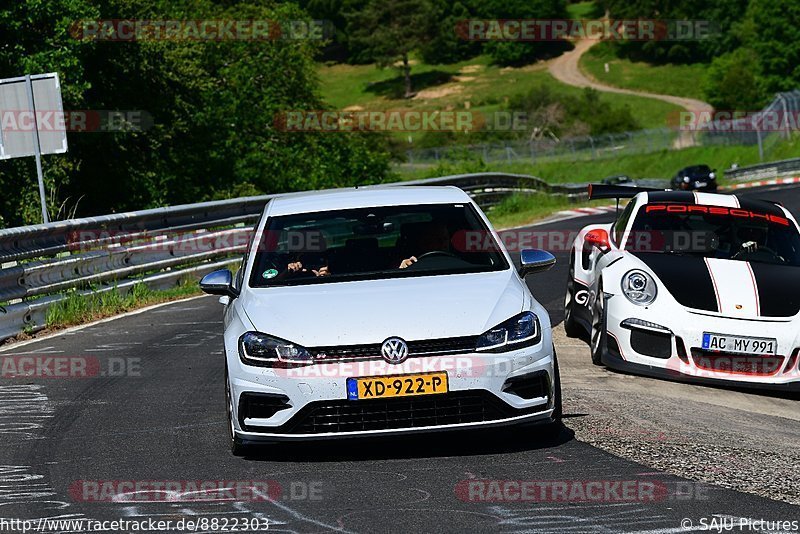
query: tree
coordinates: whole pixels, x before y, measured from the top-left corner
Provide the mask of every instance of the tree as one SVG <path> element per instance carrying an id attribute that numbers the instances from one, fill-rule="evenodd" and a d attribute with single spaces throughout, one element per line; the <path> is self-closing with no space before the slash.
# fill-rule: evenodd
<path id="1" fill-rule="evenodd" d="M 449 64 L 479 55 L 481 51 L 481 42 L 464 40 L 455 29 L 460 23 L 476 16 L 476 10 L 469 1 L 431 0 L 435 14 L 427 23 L 432 26 L 431 31 L 431 39 L 424 46 L 421 51 L 422 59 L 429 64 Z"/>
<path id="2" fill-rule="evenodd" d="M 800 4 L 795 0 L 751 0 L 743 23 L 739 30 L 743 43 L 757 55 L 761 69 L 761 78 L 764 89 L 768 93 L 792 90 L 800 86 Z"/>
<path id="3" fill-rule="evenodd" d="M 734 28 L 747 8 L 749 0 L 674 0 L 667 2 L 660 0 L 604 0 L 603 4 L 612 20 L 625 20 L 648 19 L 659 21 L 670 22 L 674 31 L 677 21 L 698 21 L 702 24 L 708 23 L 707 29 L 701 26 L 692 29 L 685 39 L 664 39 L 637 41 L 620 41 L 619 46 L 620 54 L 625 57 L 656 63 L 681 63 L 706 62 L 719 55 L 734 50 L 740 43 Z M 694 29 L 700 34 L 694 36 Z"/>
<path id="4" fill-rule="evenodd" d="M 759 109 L 765 104 L 767 99 L 760 79 L 761 67 L 756 54 L 748 48 L 741 48 L 715 59 L 708 70 L 707 78 L 703 89 L 708 102 L 718 110 L 736 110 L 751 111 Z"/>
<path id="5" fill-rule="evenodd" d="M 483 19 L 567 19 L 566 0 L 486 0 L 479 5 L 480 15 Z M 572 46 L 563 41 L 522 42 L 508 41 L 489 41 L 484 44 L 483 50 L 491 56 L 495 63 L 502 65 L 523 65 L 539 59 L 560 54 Z"/>
<path id="6" fill-rule="evenodd" d="M 349 14 L 348 29 L 352 41 L 363 48 L 368 55 L 381 67 L 394 65 L 399 59 L 402 63 L 401 69 L 404 79 L 404 97 L 409 98 L 413 96 L 411 75 L 410 54 L 423 48 L 432 38 L 431 21 L 436 20 L 431 0 L 398 0 L 394 1 L 370 0 L 360 12 Z"/>
<path id="7" fill-rule="evenodd" d="M 293 4 L 276 4 L 268 0 L 233 1 L 115 0 L 20 0 L 10 10 L 0 11 L 0 77 L 55 70 L 61 77 L 65 110 L 139 110 L 152 117 L 152 124 L 140 131 L 78 133 L 68 131 L 69 153 L 44 157 L 44 167 L 51 214 L 65 206 L 61 217 L 77 208 L 76 215 L 92 215 L 234 196 L 342 186 L 381 181 L 388 173 L 389 156 L 384 136 L 370 133 L 284 133 L 273 126 L 275 116 L 288 110 L 318 110 L 327 108 L 320 95 L 314 59 L 322 43 L 307 39 L 196 41 L 145 40 L 114 43 L 75 39 L 67 32 L 74 21 L 83 19 L 198 20 L 306 20 L 309 16 Z M 0 162 L 0 223 L 16 225 L 40 221 L 38 199 L 32 158 Z"/>
<path id="8" fill-rule="evenodd" d="M 346 14 L 359 11 L 364 7 L 368 0 L 298 0 L 298 5 L 314 19 L 324 21 L 333 34 L 321 51 L 320 58 L 324 61 L 340 61 L 352 63 L 369 63 L 370 59 L 364 56 L 363 52 L 356 44 L 352 43 L 348 31 Z"/>

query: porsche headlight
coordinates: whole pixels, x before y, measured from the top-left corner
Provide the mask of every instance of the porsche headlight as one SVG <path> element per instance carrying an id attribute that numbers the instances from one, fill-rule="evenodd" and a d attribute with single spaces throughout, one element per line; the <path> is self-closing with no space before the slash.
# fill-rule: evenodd
<path id="1" fill-rule="evenodd" d="M 621 286 L 623 292 L 630 302 L 638 305 L 645 306 L 652 304 L 655 300 L 657 296 L 657 287 L 654 279 L 646 272 L 639 270 L 632 270 L 625 274 L 622 279 Z"/>
<path id="2" fill-rule="evenodd" d="M 509 319 L 489 330 L 480 336 L 476 345 L 476 350 L 483 352 L 505 352 L 536 344 L 541 338 L 540 324 L 537 317 L 534 313 L 527 311 Z"/>
<path id="3" fill-rule="evenodd" d="M 268 367 L 282 367 L 309 364 L 313 363 L 313 357 L 307 349 L 282 339 L 258 332 L 247 332 L 239 338 L 239 354 L 242 362 L 249 365 Z"/>

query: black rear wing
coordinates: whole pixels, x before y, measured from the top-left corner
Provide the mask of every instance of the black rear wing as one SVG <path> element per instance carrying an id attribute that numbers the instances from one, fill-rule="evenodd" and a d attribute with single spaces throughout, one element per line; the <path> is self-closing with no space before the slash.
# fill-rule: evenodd
<path id="1" fill-rule="evenodd" d="M 590 200 L 599 199 L 611 199 L 632 198 L 639 193 L 648 192 L 665 191 L 661 189 L 630 186 L 616 185 L 596 184 L 588 184 L 588 194 Z"/>

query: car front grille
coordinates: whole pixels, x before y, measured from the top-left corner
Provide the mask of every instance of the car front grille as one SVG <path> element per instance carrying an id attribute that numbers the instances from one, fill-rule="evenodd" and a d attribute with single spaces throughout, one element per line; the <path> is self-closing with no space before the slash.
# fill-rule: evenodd
<path id="1" fill-rule="evenodd" d="M 692 347 L 691 352 L 695 365 L 700 369 L 722 373 L 758 376 L 770 376 L 776 374 L 782 367 L 785 360 L 783 356 L 770 356 L 748 355 L 708 351 Z"/>
<path id="2" fill-rule="evenodd" d="M 475 351 L 478 336 L 466 336 L 464 337 L 446 338 L 415 341 L 408 341 L 409 357 L 416 357 L 436 355 L 440 354 L 444 355 L 463 354 Z M 308 349 L 317 362 L 348 360 L 375 359 L 381 358 L 381 344 L 372 344 L 341 346 L 314 347 Z"/>
<path id="3" fill-rule="evenodd" d="M 413 397 L 353 401 L 347 400 L 319 401 L 311 403 L 303 408 L 285 424 L 277 428 L 250 429 L 256 431 L 285 434 L 316 434 L 401 429 L 471 423 L 491 422 L 511 417 L 541 412 L 547 410 L 547 404 L 525 409 L 514 409 L 488 391 L 471 390 L 443 394 Z"/>

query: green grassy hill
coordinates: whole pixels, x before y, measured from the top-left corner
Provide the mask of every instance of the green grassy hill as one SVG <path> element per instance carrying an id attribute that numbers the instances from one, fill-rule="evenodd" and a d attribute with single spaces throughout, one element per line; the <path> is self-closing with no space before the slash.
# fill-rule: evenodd
<path id="1" fill-rule="evenodd" d="M 417 96 L 412 99 L 402 99 L 403 81 L 398 71 L 392 68 L 380 69 L 373 65 L 349 65 L 341 64 L 321 66 L 319 70 L 323 96 L 335 109 L 400 110 L 470 109 L 486 113 L 508 109 L 506 105 L 510 97 L 528 92 L 533 86 L 544 85 L 563 95 L 577 95 L 583 90 L 563 84 L 552 77 L 542 62 L 517 68 L 501 67 L 492 64 L 487 56 L 480 56 L 471 60 L 449 65 L 430 65 L 415 61 L 412 70 L 413 83 Z M 603 93 L 600 98 L 616 106 L 628 105 L 643 128 L 658 128 L 666 125 L 666 116 L 681 109 L 676 106 L 650 99 Z"/>

